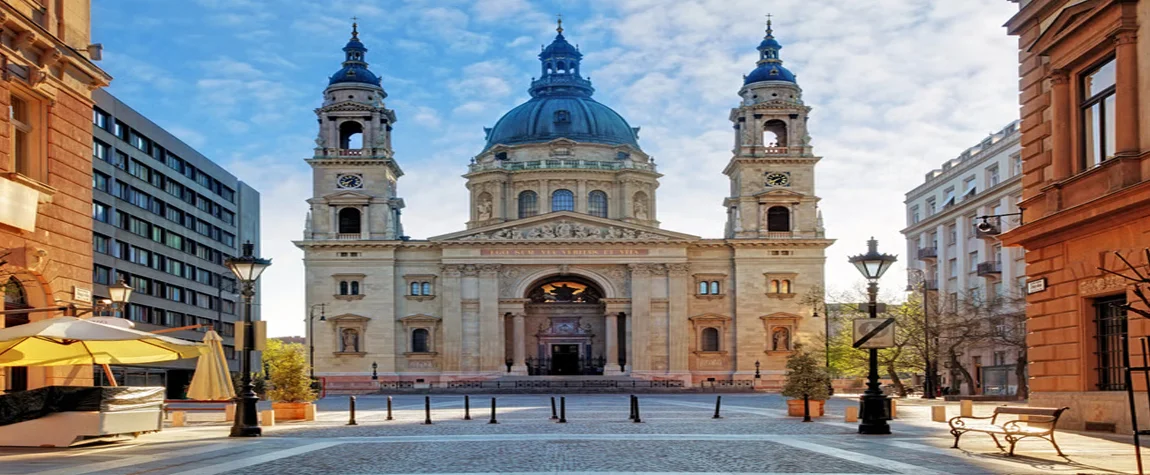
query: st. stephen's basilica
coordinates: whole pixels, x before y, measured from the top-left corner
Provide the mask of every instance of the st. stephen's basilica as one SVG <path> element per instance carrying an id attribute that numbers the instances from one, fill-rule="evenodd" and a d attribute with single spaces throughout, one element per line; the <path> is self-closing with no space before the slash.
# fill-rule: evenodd
<path id="1" fill-rule="evenodd" d="M 795 343 L 816 341 L 824 326 L 805 297 L 823 288 L 826 240 L 814 192 L 816 162 L 807 128 L 808 112 L 794 74 L 784 67 L 769 22 L 756 67 L 745 78 L 729 116 L 734 128 L 732 157 L 722 172 L 731 180 L 722 238 L 706 238 L 660 228 L 656 197 L 661 174 L 639 143 L 639 129 L 593 97 L 594 89 L 581 70 L 582 52 L 566 40 L 561 25 L 553 41 L 539 55 L 541 75 L 530 83 L 530 98 L 485 129 L 486 142 L 463 171 L 470 194 L 470 219 L 461 231 L 425 239 L 407 238 L 399 221 L 404 204 L 396 185 L 403 174 L 390 140 L 398 117 L 385 104 L 386 93 L 365 59 L 366 48 L 354 27 L 341 68 L 331 77 L 317 112 L 319 132 L 312 158 L 313 192 L 303 240 L 294 243 L 305 252 L 307 305 L 317 318 L 313 322 L 315 372 L 333 389 L 353 389 L 374 381 L 422 384 L 496 379 L 579 378 L 656 380 L 691 386 L 710 380 L 778 387 Z"/>

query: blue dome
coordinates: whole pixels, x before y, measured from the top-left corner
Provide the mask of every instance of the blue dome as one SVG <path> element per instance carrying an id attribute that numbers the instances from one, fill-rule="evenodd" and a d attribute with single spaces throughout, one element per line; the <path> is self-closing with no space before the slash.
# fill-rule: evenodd
<path id="1" fill-rule="evenodd" d="M 590 98 L 595 90 L 589 81 L 580 75 L 580 62 L 583 55 L 563 37 L 561 23 L 555 40 L 540 53 L 541 77 L 533 81 L 529 90 L 532 98 L 508 112 L 487 132 L 486 150 L 497 144 L 509 145 L 548 142 L 562 137 L 578 142 L 614 145 L 628 145 L 638 149 L 637 130 L 632 128 L 623 117 L 610 108 Z"/>
<path id="2" fill-rule="evenodd" d="M 623 117 L 610 108 L 590 98 L 577 95 L 547 95 L 533 98 L 509 111 L 488 131 L 486 150 L 497 144 L 507 145 L 548 142 L 561 137 L 579 142 L 615 145 L 629 145 L 638 149 L 637 134 Z"/>
<path id="3" fill-rule="evenodd" d="M 344 83 L 359 83 L 380 86 L 381 79 L 370 71 L 365 60 L 366 47 L 358 38 L 357 25 L 353 23 L 352 36 L 343 49 L 345 53 L 345 60 L 342 64 L 342 68 L 332 75 L 329 79 L 329 85 Z"/>
<path id="4" fill-rule="evenodd" d="M 779 63 L 767 63 L 759 66 L 744 78 L 744 85 L 762 81 L 781 81 L 796 82 L 794 74 Z"/>

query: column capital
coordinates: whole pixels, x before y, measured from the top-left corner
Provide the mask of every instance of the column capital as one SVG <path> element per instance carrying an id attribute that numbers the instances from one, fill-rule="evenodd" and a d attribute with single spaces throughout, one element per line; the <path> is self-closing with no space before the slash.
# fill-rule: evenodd
<path id="1" fill-rule="evenodd" d="M 442 265 L 441 264 L 440 269 L 442 274 L 446 277 L 460 277 L 462 274 L 462 265 L 452 264 Z"/>
<path id="2" fill-rule="evenodd" d="M 463 276 L 473 277 L 478 276 L 479 272 L 478 266 L 471 264 L 461 265 L 461 271 Z"/>
<path id="3" fill-rule="evenodd" d="M 1131 44 L 1135 44 L 1137 39 L 1137 33 L 1133 30 L 1123 30 L 1115 33 L 1112 38 L 1115 44 L 1120 45 Z"/>
<path id="4" fill-rule="evenodd" d="M 478 267 L 478 272 L 483 275 L 488 277 L 496 275 L 500 269 L 501 265 L 499 264 L 479 264 Z"/>
<path id="5" fill-rule="evenodd" d="M 1064 85 L 1069 84 L 1070 77 L 1069 76 L 1069 71 L 1062 69 L 1056 69 L 1051 71 L 1048 77 L 1052 80 L 1052 85 Z"/>
<path id="6" fill-rule="evenodd" d="M 690 263 L 673 263 L 666 265 L 670 275 L 678 277 L 681 276 L 687 276 L 690 272 Z"/>

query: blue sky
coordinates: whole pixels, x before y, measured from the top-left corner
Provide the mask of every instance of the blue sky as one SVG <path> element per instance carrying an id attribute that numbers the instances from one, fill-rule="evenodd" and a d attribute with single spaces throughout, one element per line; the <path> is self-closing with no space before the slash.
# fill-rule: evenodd
<path id="1" fill-rule="evenodd" d="M 721 171 L 730 157 L 733 131 L 726 116 L 737 103 L 742 76 L 753 70 L 766 13 L 772 13 L 786 66 L 797 74 L 807 104 L 814 108 L 809 126 L 816 154 L 825 157 L 816 170 L 828 236 L 839 240 L 828 252 L 827 283 L 831 291 L 853 289 L 861 279 L 845 258 L 865 250 L 865 239 L 874 234 L 886 252 L 899 253 L 906 247 L 899 231 L 906 222 L 902 194 L 921 183 L 925 173 L 1017 118 L 1017 43 L 1001 26 L 1018 8 L 1007 0 L 672 0 L 555 1 L 497 0 L 454 1 L 242 0 L 94 0 L 93 41 L 105 44 L 101 66 L 114 76 L 110 92 L 255 187 L 263 195 L 262 253 L 276 262 L 262 279 L 264 313 L 271 335 L 303 334 L 303 255 L 289 241 L 301 238 L 311 175 L 303 159 L 310 155 L 316 133 L 314 113 L 329 75 L 338 69 L 352 16 L 357 16 L 371 69 L 382 77 L 388 104 L 399 116 L 392 136 L 397 159 L 407 174 L 399 181 L 399 193 L 408 203 L 403 218 L 406 233 L 420 239 L 461 229 L 467 218 L 467 193 L 460 175 L 483 144 L 483 129 L 527 97 L 526 88 L 538 70 L 537 51 L 554 37 L 555 13 L 563 13 L 565 36 L 585 53 L 582 69 L 596 87 L 595 97 L 641 128 L 640 145 L 656 158 L 664 177 L 658 192 L 659 215 L 663 228 L 720 238 L 726 214 L 720 203 L 730 187 Z M 904 285 L 899 266 L 883 282 L 892 292 Z"/>

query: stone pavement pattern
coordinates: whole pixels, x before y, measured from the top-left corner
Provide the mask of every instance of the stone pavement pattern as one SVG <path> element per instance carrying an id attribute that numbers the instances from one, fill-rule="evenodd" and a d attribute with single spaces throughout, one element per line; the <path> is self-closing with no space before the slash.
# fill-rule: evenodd
<path id="1" fill-rule="evenodd" d="M 944 424 L 929 422 L 927 407 L 917 402 L 901 405 L 892 436 L 859 436 L 855 425 L 841 422 L 844 409 L 856 400 L 835 397 L 828 405 L 826 417 L 813 424 L 786 417 L 783 399 L 776 395 L 724 395 L 722 419 L 712 419 L 714 395 L 641 395 L 642 423 L 629 423 L 627 395 L 568 395 L 566 425 L 550 421 L 549 398 L 533 395 L 499 396 L 498 424 L 488 424 L 490 397 L 472 397 L 472 421 L 464 421 L 462 396 L 433 396 L 433 425 L 423 425 L 423 396 L 395 396 L 395 421 L 385 421 L 386 397 L 358 397 L 357 426 L 347 426 L 346 397 L 321 400 L 319 421 L 311 423 L 283 423 L 265 429 L 265 437 L 256 439 L 227 439 L 227 426 L 217 422 L 194 422 L 190 427 L 171 429 L 130 442 L 71 449 L 0 449 L 0 474 L 228 474 L 509 473 L 631 472 L 644 473 L 852 473 L 856 474 L 1127 473 L 1134 471 L 1133 448 L 1127 443 L 1071 433 L 1057 436 L 1069 459 L 1060 458 L 1046 441 L 1021 441 L 1017 457 L 1005 457 L 986 436 L 964 436 L 961 450 L 948 448 L 953 441 Z M 991 412 L 989 406 L 979 406 L 975 414 Z M 197 420 L 221 417 L 197 414 Z"/>

